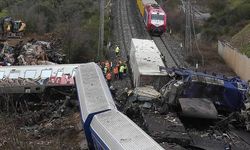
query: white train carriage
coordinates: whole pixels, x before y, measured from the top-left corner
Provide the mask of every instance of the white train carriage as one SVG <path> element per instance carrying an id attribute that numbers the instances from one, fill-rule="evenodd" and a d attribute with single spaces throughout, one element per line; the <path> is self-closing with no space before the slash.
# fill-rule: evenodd
<path id="1" fill-rule="evenodd" d="M 138 87 L 146 85 L 152 85 L 157 88 L 158 88 L 162 78 L 167 76 L 167 72 L 165 71 L 160 70 L 160 67 L 165 67 L 165 66 L 161 58 L 161 54 L 153 40 L 137 39 L 132 39 L 131 41 L 130 56 L 130 65 L 132 70 L 133 78 L 133 83 L 135 87 Z"/>
<path id="2" fill-rule="evenodd" d="M 78 96 L 80 104 L 81 113 L 83 124 L 85 131 L 86 137 L 88 141 L 89 147 L 93 147 L 93 141 L 91 135 L 90 128 L 90 124 L 94 116 L 95 115 L 112 109 L 116 109 L 116 107 L 112 98 L 112 96 L 106 83 L 105 79 L 101 70 L 97 64 L 93 63 L 87 63 L 89 64 L 84 64 L 80 65 L 77 69 L 77 72 L 75 76 L 75 80 L 77 88 Z"/>
<path id="3" fill-rule="evenodd" d="M 109 110 L 114 109 L 116 109 L 113 99 L 102 72 L 98 65 L 94 63 L 86 63 L 88 64 L 83 64 L 79 66 L 77 70 L 77 74 L 75 75 L 75 79 L 77 88 L 78 96 L 80 102 L 81 110 L 81 114 L 84 122 L 86 121 L 89 116 L 100 112 Z"/>
<path id="4" fill-rule="evenodd" d="M 91 123 L 91 133 L 94 143 L 95 149 L 99 149 L 122 150 L 163 150 L 163 148 L 148 135 L 139 127 L 125 115 L 116 110 L 112 110 L 96 115 L 95 115 Z"/>
<path id="5" fill-rule="evenodd" d="M 115 150 L 142 149 L 146 149 L 150 150 L 155 149 L 164 149 L 143 131 L 134 123 L 127 117 L 118 111 L 115 105 L 112 97 L 101 70 L 95 63 L 87 63 L 79 66 L 76 73 L 75 77 L 80 105 L 82 119 L 86 136 L 90 149 L 110 149 Z"/>
<path id="6" fill-rule="evenodd" d="M 79 65 L 80 64 L 64 64 L 60 65 L 59 64 L 55 65 L 44 65 L 22 66 L 8 66 L 0 67 L 0 93 L 39 93 L 43 92 L 44 88 L 49 87 L 70 87 L 74 86 L 74 77 L 76 69 Z"/>

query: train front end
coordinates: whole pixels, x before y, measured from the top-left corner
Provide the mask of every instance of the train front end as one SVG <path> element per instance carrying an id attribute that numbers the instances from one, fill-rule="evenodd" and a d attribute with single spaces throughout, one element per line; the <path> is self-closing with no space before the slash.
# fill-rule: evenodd
<path id="1" fill-rule="evenodd" d="M 150 9 L 149 13 L 148 26 L 148 30 L 151 34 L 155 35 L 159 35 L 163 34 L 166 30 L 167 18 L 166 14 L 162 9 L 161 7 L 157 6 L 151 6 Z"/>

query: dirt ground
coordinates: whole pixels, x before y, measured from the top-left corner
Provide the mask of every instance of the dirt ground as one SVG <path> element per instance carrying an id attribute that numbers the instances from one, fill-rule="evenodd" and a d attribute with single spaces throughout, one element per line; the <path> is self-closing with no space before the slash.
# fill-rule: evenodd
<path id="1" fill-rule="evenodd" d="M 197 51 L 193 53 L 197 56 L 188 58 L 188 61 L 191 62 L 190 58 L 191 59 L 195 58 L 193 59 L 199 60 L 199 63 L 200 65 L 198 70 L 200 71 L 204 71 L 210 73 L 214 73 L 222 75 L 231 76 L 236 76 L 236 75 L 230 67 L 226 64 L 225 63 L 223 59 L 219 56 L 216 45 L 212 46 L 212 44 L 208 43 L 210 44 L 204 44 L 200 46 L 201 54 L 203 55 L 204 61 L 204 66 L 201 66 L 202 62 L 202 61 L 201 57 Z M 193 65 L 194 67 L 194 64 Z"/>
<path id="2" fill-rule="evenodd" d="M 9 42 L 7 43 L 11 46 L 14 46 L 20 42 L 21 41 L 23 41 L 25 43 L 33 39 L 41 41 L 53 41 L 51 40 L 56 39 L 56 35 L 52 33 L 48 33 L 43 35 L 39 35 L 34 33 L 29 33 L 25 34 L 22 38 L 10 38 L 5 42 Z"/>

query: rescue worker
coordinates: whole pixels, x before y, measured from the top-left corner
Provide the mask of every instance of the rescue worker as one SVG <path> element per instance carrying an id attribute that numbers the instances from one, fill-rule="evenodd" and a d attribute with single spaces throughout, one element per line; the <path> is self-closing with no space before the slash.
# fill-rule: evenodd
<path id="1" fill-rule="evenodd" d="M 123 73 L 125 77 L 126 77 L 128 69 L 127 66 L 127 64 L 122 65 L 124 66 L 124 73 Z"/>
<path id="2" fill-rule="evenodd" d="M 181 51 L 183 49 L 183 45 L 181 41 L 180 45 Z"/>
<path id="3" fill-rule="evenodd" d="M 106 78 L 107 81 L 109 88 L 111 84 L 112 75 L 110 71 L 108 73 L 107 71 Z"/>
<path id="4" fill-rule="evenodd" d="M 121 65 L 119 71 L 119 79 L 121 79 L 122 81 L 123 77 L 124 69 L 124 65 Z"/>
<path id="5" fill-rule="evenodd" d="M 103 72 L 105 76 L 106 75 L 108 71 L 108 68 L 106 66 L 103 68 Z"/>
<path id="6" fill-rule="evenodd" d="M 106 66 L 109 71 L 110 69 L 110 64 L 108 60 L 105 62 L 105 66 Z"/>
<path id="7" fill-rule="evenodd" d="M 100 65 L 101 65 L 101 68 L 103 71 L 104 72 L 105 63 L 102 61 Z"/>
<path id="8" fill-rule="evenodd" d="M 119 79 L 119 74 L 118 76 L 119 70 L 119 65 L 117 65 L 113 68 L 113 72 L 116 79 Z"/>
<path id="9" fill-rule="evenodd" d="M 110 65 L 110 70 L 112 70 L 113 66 L 113 62 L 111 60 Z"/>
<path id="10" fill-rule="evenodd" d="M 120 49 L 118 45 L 117 45 L 115 49 L 115 53 L 116 57 L 118 57 L 120 52 Z"/>

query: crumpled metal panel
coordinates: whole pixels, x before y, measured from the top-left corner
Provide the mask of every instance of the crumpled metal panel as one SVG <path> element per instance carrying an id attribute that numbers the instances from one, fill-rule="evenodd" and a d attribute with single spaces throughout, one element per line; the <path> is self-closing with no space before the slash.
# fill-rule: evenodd
<path id="1" fill-rule="evenodd" d="M 213 119 L 217 119 L 218 113 L 212 101 L 208 99 L 202 98 L 180 98 L 179 100 L 181 107 L 182 111 L 182 115 L 185 116 L 199 118 Z"/>

